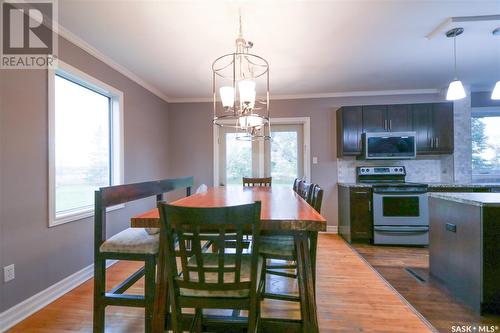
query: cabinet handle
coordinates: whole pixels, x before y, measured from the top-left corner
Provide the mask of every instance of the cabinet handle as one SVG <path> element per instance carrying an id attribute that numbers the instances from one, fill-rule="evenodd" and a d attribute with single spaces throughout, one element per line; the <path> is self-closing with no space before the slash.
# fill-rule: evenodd
<path id="1" fill-rule="evenodd" d="M 453 232 L 456 233 L 457 229 L 457 228 L 456 224 L 448 223 L 446 223 L 445 227 L 447 231 Z"/>
<path id="2" fill-rule="evenodd" d="M 435 148 L 438 148 L 439 146 L 439 139 L 437 136 L 435 139 Z"/>
<path id="3" fill-rule="evenodd" d="M 429 141 L 431 150 L 433 147 L 433 141 L 434 143 L 433 138 L 430 138 Z"/>
<path id="4" fill-rule="evenodd" d="M 392 130 L 392 120 L 389 120 L 389 130 Z"/>
<path id="5" fill-rule="evenodd" d="M 384 120 L 384 130 L 387 130 L 387 120 Z"/>
<path id="6" fill-rule="evenodd" d="M 369 199 L 368 204 L 368 211 L 372 212 L 370 211 L 372 211 L 371 205 L 371 201 Z"/>

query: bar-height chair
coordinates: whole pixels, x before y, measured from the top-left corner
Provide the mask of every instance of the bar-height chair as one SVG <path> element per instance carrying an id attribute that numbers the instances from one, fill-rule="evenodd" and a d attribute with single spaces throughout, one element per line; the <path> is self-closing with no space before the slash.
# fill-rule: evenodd
<path id="1" fill-rule="evenodd" d="M 305 181 L 302 179 L 297 178 L 294 180 L 293 189 L 296 193 L 297 191 L 298 193 L 299 183 Z"/>
<path id="2" fill-rule="evenodd" d="M 263 258 L 261 279 L 262 289 L 261 297 L 266 298 L 288 301 L 300 301 L 300 297 L 290 295 L 271 293 L 266 292 L 266 274 L 275 275 L 294 279 L 297 278 L 296 254 L 293 236 L 287 235 L 270 235 L 261 237 L 260 253 Z M 302 182 L 306 184 L 302 188 L 299 182 L 299 190 L 307 195 L 305 199 L 318 213 L 320 213 L 323 195 L 323 190 L 319 185 Z M 310 239 L 310 247 L 313 254 L 312 257 L 313 276 L 315 282 L 316 253 L 317 243 L 317 237 L 313 235 Z M 283 260 L 289 262 L 286 264 L 267 264 L 267 259 L 274 260 Z M 296 271 L 292 273 L 280 270 L 294 270 Z"/>
<path id="3" fill-rule="evenodd" d="M 190 326 L 190 331 L 201 332 L 204 325 L 203 309 L 221 309 L 248 310 L 248 332 L 255 332 L 258 324 L 260 308 L 260 298 L 258 294 L 259 268 L 260 220 L 261 202 L 229 207 L 199 208 L 176 206 L 159 203 L 162 239 L 162 244 L 165 248 L 169 295 L 172 315 L 171 320 L 172 328 L 175 333 L 182 332 L 183 315 L 182 308 L 195 308 L 195 314 Z M 250 232 L 253 240 L 250 254 L 243 252 L 243 234 Z M 217 244 L 217 253 L 210 253 L 204 251 L 206 241 Z M 228 242 L 236 243 L 233 253 L 226 253 L 225 249 Z M 231 316 L 224 319 L 235 322 L 235 317 Z M 188 242 L 192 244 L 191 248 L 186 247 Z"/>
<path id="4" fill-rule="evenodd" d="M 145 307 L 145 332 L 151 332 L 151 325 L 155 288 L 155 272 L 157 257 L 159 249 L 159 235 L 150 233 L 143 228 L 128 228 L 107 239 L 106 234 L 106 208 L 145 198 L 155 196 L 158 202 L 163 200 L 163 193 L 185 188 L 186 195 L 190 196 L 193 183 L 193 177 L 176 178 L 132 184 L 105 187 L 95 192 L 95 224 L 94 247 L 94 300 L 93 333 L 102 333 L 105 329 L 105 308 L 109 305 L 120 306 Z M 127 260 L 144 262 L 144 266 L 110 291 L 106 293 L 106 260 Z M 123 294 L 143 276 L 145 277 L 144 295 L 137 295 Z"/>
<path id="5" fill-rule="evenodd" d="M 257 186 L 270 187 L 272 183 L 272 177 L 256 178 L 243 177 L 242 181 L 244 187 L 252 187 Z"/>

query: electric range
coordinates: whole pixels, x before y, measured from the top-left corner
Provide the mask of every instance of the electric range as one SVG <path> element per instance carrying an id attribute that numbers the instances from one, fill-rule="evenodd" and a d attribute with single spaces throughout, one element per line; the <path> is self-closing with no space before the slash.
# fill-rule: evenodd
<path id="1" fill-rule="evenodd" d="M 428 218 L 428 203 L 427 194 L 428 188 L 427 184 L 414 183 L 405 181 L 406 177 L 406 170 L 404 166 L 392 166 L 388 167 L 384 166 L 361 166 L 356 169 L 358 183 L 371 184 L 373 191 L 373 222 L 374 244 L 422 245 L 428 245 L 428 239 L 429 227 Z"/>

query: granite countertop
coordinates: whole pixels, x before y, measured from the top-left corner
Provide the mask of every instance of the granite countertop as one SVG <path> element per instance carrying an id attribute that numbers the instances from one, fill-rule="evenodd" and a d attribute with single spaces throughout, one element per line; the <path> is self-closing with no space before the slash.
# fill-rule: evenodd
<path id="1" fill-rule="evenodd" d="M 467 188 L 500 188 L 500 184 L 486 183 L 426 183 L 431 188 L 462 188 L 460 187 Z M 372 187 L 372 184 L 366 183 L 344 182 L 339 182 L 338 185 L 345 187 Z"/>
<path id="2" fill-rule="evenodd" d="M 428 187 L 441 188 L 439 187 L 444 188 L 448 187 L 453 188 L 463 187 L 474 188 L 483 188 L 500 187 L 500 184 L 494 183 L 428 183 Z"/>
<path id="3" fill-rule="evenodd" d="M 500 207 L 500 193 L 457 193 L 443 192 L 439 193 L 431 192 L 428 197 L 442 199 L 457 202 L 479 206 L 496 206 Z"/>
<path id="4" fill-rule="evenodd" d="M 347 187 L 364 187 L 364 188 L 368 187 L 372 187 L 372 184 L 366 183 L 346 183 L 340 182 L 339 181 L 338 186 Z"/>

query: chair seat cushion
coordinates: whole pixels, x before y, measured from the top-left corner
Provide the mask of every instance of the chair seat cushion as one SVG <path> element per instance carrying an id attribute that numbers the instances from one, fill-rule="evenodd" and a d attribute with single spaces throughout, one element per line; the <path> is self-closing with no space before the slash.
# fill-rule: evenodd
<path id="1" fill-rule="evenodd" d="M 108 253 L 112 252 L 117 253 L 144 254 L 157 254 L 159 249 L 159 234 L 150 235 L 144 228 L 129 228 L 123 231 L 122 231 L 106 240 L 100 247 L 100 251 Z"/>
<path id="2" fill-rule="evenodd" d="M 260 237 L 260 242 L 259 253 L 263 256 L 267 258 L 271 258 L 275 257 L 279 259 L 279 258 L 288 257 L 292 258 L 295 257 L 295 249 L 293 236 L 287 235 L 267 235 Z"/>
<path id="3" fill-rule="evenodd" d="M 249 297 L 250 291 L 249 289 L 232 290 L 205 290 L 180 288 L 180 292 L 181 296 L 192 297 L 221 297 L 240 298 Z M 250 281 L 251 269 L 251 254 L 243 254 L 241 262 L 240 282 Z M 209 268 L 217 268 L 219 257 L 217 253 L 203 253 L 203 266 Z M 235 267 L 235 254 L 224 254 L 224 267 Z M 205 272 L 205 283 L 218 283 L 218 273 Z M 224 283 L 234 283 L 234 272 L 226 272 L 224 275 Z M 256 286 L 258 286 L 258 281 L 260 281 L 260 277 L 262 262 L 260 256 L 257 268 Z M 198 274 L 196 271 L 190 273 L 190 278 L 191 282 L 198 282 Z M 196 259 L 193 255 L 188 262 L 188 267 L 197 267 Z"/>

